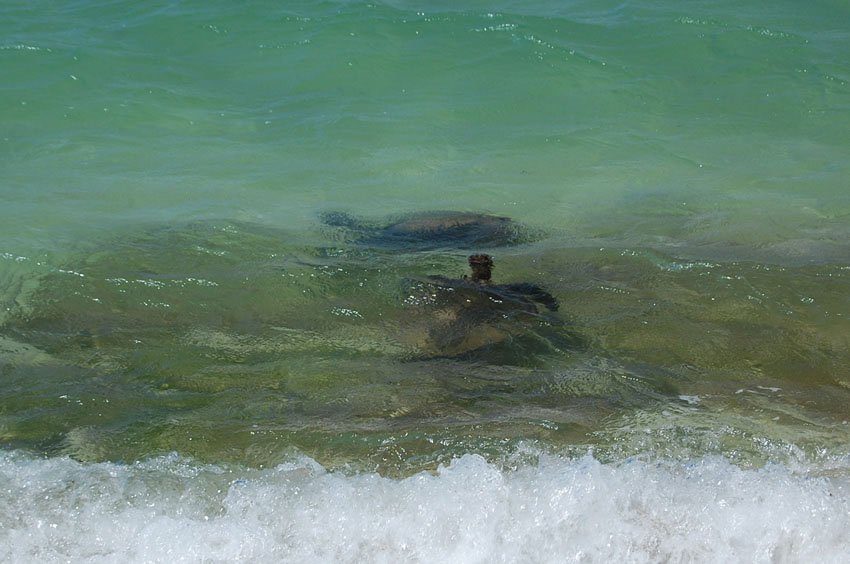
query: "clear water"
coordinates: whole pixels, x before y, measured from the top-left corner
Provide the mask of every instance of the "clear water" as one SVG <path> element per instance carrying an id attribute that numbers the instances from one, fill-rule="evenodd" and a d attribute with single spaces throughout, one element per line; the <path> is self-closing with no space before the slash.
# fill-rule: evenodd
<path id="1" fill-rule="evenodd" d="M 847 190 L 850 111 L 850 11 L 841 3 L 498 2 L 390 3 L 80 2 L 5 2 L 0 12 L 0 327 L 0 559 L 10 561 L 808 561 L 843 561 L 850 527 L 850 196 Z M 364 244 L 356 232 L 321 224 L 321 213 L 343 210 L 375 226 L 428 209 L 508 215 L 532 235 L 522 245 L 399 250 Z M 494 284 L 534 282 L 558 298 L 559 311 L 520 312 L 471 296 L 473 314 L 427 277 L 460 278 L 472 250 L 495 255 Z"/>

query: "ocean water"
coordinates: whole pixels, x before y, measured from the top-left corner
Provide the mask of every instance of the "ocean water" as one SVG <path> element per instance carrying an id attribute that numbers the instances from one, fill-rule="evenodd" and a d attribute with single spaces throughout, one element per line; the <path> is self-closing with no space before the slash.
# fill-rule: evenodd
<path id="1" fill-rule="evenodd" d="M 850 550 L 850 97 L 850 9 L 842 2 L 501 1 L 411 2 L 28 2 L 9 0 L 0 7 L 0 549 L 0 561 L 583 562 L 842 562 Z M 428 224 L 434 211 L 479 213 L 511 240 L 437 240 L 433 230 L 400 241 L 387 226 L 406 219 Z M 491 253 L 496 266 L 487 291 L 463 278 L 470 253 Z"/>

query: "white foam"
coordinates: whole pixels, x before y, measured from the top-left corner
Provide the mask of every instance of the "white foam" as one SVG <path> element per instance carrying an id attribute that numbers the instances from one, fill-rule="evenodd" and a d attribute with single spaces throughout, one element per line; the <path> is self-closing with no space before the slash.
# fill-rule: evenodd
<path id="1" fill-rule="evenodd" d="M 424 473 L 400 480 L 369 474 L 330 473 L 308 458 L 270 470 L 229 469 L 199 465 L 176 456 L 130 465 L 82 464 L 66 459 L 39 460 L 8 452 L 0 454 L 0 559 L 4 561 L 177 562 L 213 561 L 362 562 L 575 562 L 713 561 L 736 562 L 801 561 L 840 562 L 850 553 L 850 494 L 845 467 L 829 478 L 796 473 L 779 464 L 760 469 L 741 469 L 718 457 L 689 462 L 602 464 L 591 456 L 576 459 L 542 456 L 538 464 L 505 471 L 476 455 L 465 455 L 433 475 Z"/>

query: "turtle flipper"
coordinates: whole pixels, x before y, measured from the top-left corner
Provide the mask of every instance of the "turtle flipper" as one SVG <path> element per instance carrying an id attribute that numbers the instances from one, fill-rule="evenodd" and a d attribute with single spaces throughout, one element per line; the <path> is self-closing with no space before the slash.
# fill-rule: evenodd
<path id="1" fill-rule="evenodd" d="M 551 311 L 558 311 L 559 305 L 557 298 L 541 287 L 535 284 L 529 283 L 513 283 L 496 286 L 497 290 L 507 295 L 531 301 L 542 305 Z"/>

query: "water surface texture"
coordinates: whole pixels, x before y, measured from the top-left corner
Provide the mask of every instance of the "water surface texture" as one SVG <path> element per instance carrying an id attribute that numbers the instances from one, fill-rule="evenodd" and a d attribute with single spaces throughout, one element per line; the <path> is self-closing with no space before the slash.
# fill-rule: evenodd
<path id="1" fill-rule="evenodd" d="M 12 0 L 0 7 L 0 470 L 0 561 L 382 561 L 386 562 L 841 561 L 850 550 L 850 74 L 850 9 L 841 2 L 563 2 L 145 2 L 79 0 L 62 4 Z M 468 278 L 467 255 L 490 253 L 496 265 L 487 292 Z M 468 237 L 474 216 L 484 228 Z"/>

